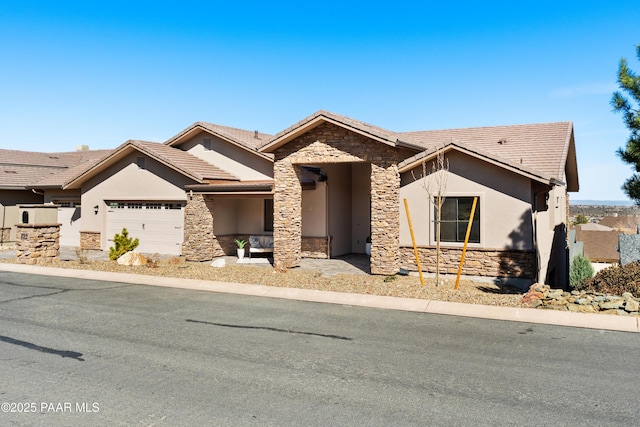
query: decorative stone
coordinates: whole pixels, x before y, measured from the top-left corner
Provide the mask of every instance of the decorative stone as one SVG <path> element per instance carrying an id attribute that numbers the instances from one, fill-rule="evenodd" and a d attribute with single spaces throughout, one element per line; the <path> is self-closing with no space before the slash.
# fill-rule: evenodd
<path id="1" fill-rule="evenodd" d="M 624 299 L 620 297 L 616 298 L 614 298 L 609 301 L 600 302 L 599 305 L 602 310 L 617 309 L 621 309 L 624 305 Z"/>
<path id="2" fill-rule="evenodd" d="M 117 259 L 117 263 L 120 265 L 131 266 L 139 266 L 147 264 L 147 259 L 143 255 L 135 251 L 131 251 L 124 254 Z"/>
<path id="3" fill-rule="evenodd" d="M 625 311 L 630 312 L 636 312 L 640 311 L 640 303 L 636 300 L 632 298 L 630 298 L 626 301 L 625 306 Z"/>
<path id="4" fill-rule="evenodd" d="M 215 260 L 211 263 L 211 267 L 221 268 L 222 267 L 226 266 L 226 261 L 224 258 L 220 258 Z"/>

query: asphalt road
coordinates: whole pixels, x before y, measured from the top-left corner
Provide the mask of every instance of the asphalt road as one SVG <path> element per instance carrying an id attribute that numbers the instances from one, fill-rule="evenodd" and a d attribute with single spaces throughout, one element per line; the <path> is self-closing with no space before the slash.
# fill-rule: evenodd
<path id="1" fill-rule="evenodd" d="M 558 327 L 301 302 L 0 272 L 0 425 L 187 425 L 394 425 L 499 425 L 574 426 L 636 425 L 640 424 L 638 357 L 640 353 L 640 334 Z"/>

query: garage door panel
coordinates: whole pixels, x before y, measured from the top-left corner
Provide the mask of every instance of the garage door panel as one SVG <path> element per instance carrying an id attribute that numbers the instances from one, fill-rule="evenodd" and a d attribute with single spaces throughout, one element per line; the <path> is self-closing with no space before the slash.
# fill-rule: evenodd
<path id="1" fill-rule="evenodd" d="M 183 238 L 183 209 L 168 209 L 164 203 L 161 208 L 149 209 L 147 203 L 137 203 L 128 203 L 116 204 L 119 208 L 109 208 L 107 212 L 107 238 L 109 246 L 113 246 L 113 237 L 121 232 L 123 228 L 126 228 L 131 238 L 138 238 L 140 243 L 136 251 L 147 253 L 156 253 L 180 255 Z M 152 202 L 152 206 L 157 207 L 160 203 Z M 129 208 L 130 205 L 143 207 L 141 208 Z"/>

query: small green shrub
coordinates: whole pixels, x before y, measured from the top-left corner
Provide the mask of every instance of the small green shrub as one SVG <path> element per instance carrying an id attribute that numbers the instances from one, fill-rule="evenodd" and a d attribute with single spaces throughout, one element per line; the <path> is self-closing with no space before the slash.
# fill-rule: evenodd
<path id="1" fill-rule="evenodd" d="M 570 267 L 570 285 L 572 289 L 580 290 L 583 289 L 585 282 L 589 279 L 593 277 L 594 273 L 593 268 L 589 259 L 581 255 L 577 255 L 573 260 Z"/>
<path id="2" fill-rule="evenodd" d="M 235 239 L 234 241 L 236 244 L 238 249 L 243 249 L 246 245 L 248 243 L 247 240 L 241 239 Z"/>
<path id="3" fill-rule="evenodd" d="M 116 260 L 122 255 L 126 253 L 135 249 L 139 244 L 139 239 L 135 237 L 135 239 L 128 237 L 128 231 L 123 227 L 121 234 L 115 234 L 113 241 L 115 245 L 109 248 L 109 258 L 112 260 Z"/>
<path id="4" fill-rule="evenodd" d="M 637 298 L 640 297 L 640 263 L 634 262 L 621 266 L 613 266 L 600 271 L 592 278 L 585 283 L 584 289 L 608 294 L 621 295 L 627 291 Z"/>

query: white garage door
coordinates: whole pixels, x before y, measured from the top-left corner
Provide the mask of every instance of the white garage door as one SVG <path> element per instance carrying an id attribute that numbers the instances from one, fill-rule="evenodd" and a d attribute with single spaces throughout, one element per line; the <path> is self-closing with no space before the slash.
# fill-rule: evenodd
<path id="1" fill-rule="evenodd" d="M 108 202 L 107 219 L 107 242 L 109 247 L 113 246 L 113 238 L 116 234 L 120 234 L 124 227 L 129 233 L 129 237 L 138 238 L 140 243 L 136 251 L 143 253 L 153 253 L 177 255 L 181 255 L 181 247 L 183 240 L 183 204 L 174 202 Z"/>
<path id="2" fill-rule="evenodd" d="M 53 202 L 61 207 L 58 208 L 58 221 L 61 225 L 60 234 L 60 246 L 80 246 L 80 240 L 81 218 L 80 214 L 81 210 L 79 202 Z"/>

